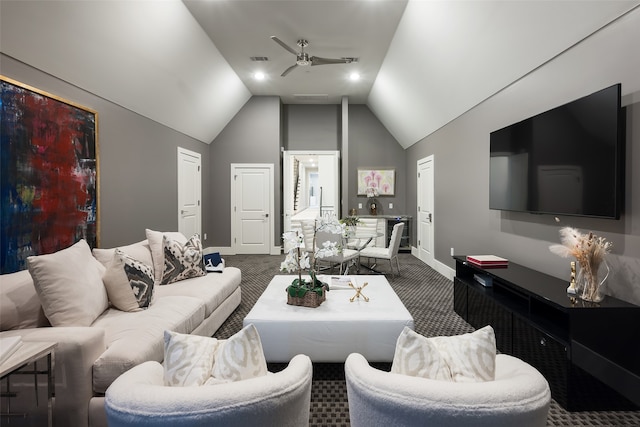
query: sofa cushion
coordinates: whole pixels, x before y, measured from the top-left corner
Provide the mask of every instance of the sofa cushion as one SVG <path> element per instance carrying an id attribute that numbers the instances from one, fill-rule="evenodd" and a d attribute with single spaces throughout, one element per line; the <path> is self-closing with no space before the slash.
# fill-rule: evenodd
<path id="1" fill-rule="evenodd" d="M 110 264 L 113 259 L 115 253 L 115 249 L 119 249 L 129 256 L 153 267 L 153 262 L 149 241 L 145 239 L 145 240 L 128 245 L 105 249 L 95 248 L 92 251 L 94 257 L 106 267 Z"/>
<path id="2" fill-rule="evenodd" d="M 204 384 L 211 375 L 213 367 L 215 355 L 222 341 L 213 338 L 186 334 L 182 334 L 170 331 L 164 331 L 164 384 L 168 386 L 200 386 Z"/>
<path id="3" fill-rule="evenodd" d="M 27 258 L 28 267 L 45 314 L 53 326 L 89 326 L 103 312 L 108 308 L 108 299 L 102 280 L 104 268 L 91 254 L 91 250 L 86 241 L 83 239 L 67 248 L 51 254 L 36 256 L 31 256 Z"/>
<path id="4" fill-rule="evenodd" d="M 166 235 L 171 239 L 183 244 L 187 242 L 187 238 L 180 232 L 162 232 L 146 229 L 145 231 L 152 257 L 153 262 L 155 279 L 157 283 L 161 282 L 164 270 L 164 257 L 163 236 Z"/>
<path id="5" fill-rule="evenodd" d="M 496 346 L 494 330 L 491 326 L 486 326 L 474 332 L 455 336 L 426 338 L 405 327 L 398 339 L 391 370 L 391 372 L 434 379 L 458 382 L 470 382 L 493 381 L 495 377 L 495 368 Z"/>
<path id="6" fill-rule="evenodd" d="M 170 286 L 156 286 L 154 292 L 155 298 L 173 295 L 180 295 L 196 297 L 204 303 L 206 308 L 205 317 L 209 317 L 239 286 L 241 282 L 241 270 L 235 267 L 226 267 L 222 273 L 209 273 L 205 276 L 184 280 Z"/>
<path id="7" fill-rule="evenodd" d="M 153 296 L 154 280 L 153 268 L 124 253 L 120 249 L 116 249 L 114 254 L 113 259 L 103 277 L 103 281 L 110 301 L 115 307 L 123 311 L 138 311 L 147 308 L 150 304 Z"/>
<path id="8" fill-rule="evenodd" d="M 105 312 L 93 323 L 93 327 L 101 328 L 105 330 L 107 349 L 95 362 L 93 368 L 93 383 L 94 391 L 98 393 L 104 393 L 113 380 L 130 368 L 143 362 L 154 360 L 159 362 L 163 361 L 164 349 L 163 341 L 165 330 L 175 331 L 181 333 L 190 333 L 203 322 L 205 310 L 204 305 L 198 298 L 183 296 L 171 296 L 169 297 L 156 297 L 152 305 L 146 310 L 134 312 L 126 312 L 114 309 L 110 309 Z"/>
<path id="9" fill-rule="evenodd" d="M 34 328 L 48 325 L 49 324 L 45 316 L 31 276 L 28 270 L 24 270 L 13 273 L 0 275 L 0 331 L 4 331 L 14 329 Z"/>
<path id="10" fill-rule="evenodd" d="M 187 242 L 183 244 L 166 236 L 163 236 L 164 258 L 164 270 L 161 282 L 161 285 L 174 283 L 183 280 L 195 277 L 203 276 L 206 274 L 203 257 L 203 251 L 201 241 L 198 234 L 194 234 Z"/>

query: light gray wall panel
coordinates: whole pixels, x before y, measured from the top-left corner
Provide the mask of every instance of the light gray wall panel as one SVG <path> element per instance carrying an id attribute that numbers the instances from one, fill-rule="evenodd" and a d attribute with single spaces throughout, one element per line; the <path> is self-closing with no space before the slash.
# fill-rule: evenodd
<path id="1" fill-rule="evenodd" d="M 640 38 L 640 10 L 636 9 L 499 93 L 408 149 L 407 173 L 409 194 L 416 194 L 416 161 L 430 154 L 435 154 L 435 256 L 438 261 L 453 268 L 455 264 L 448 253 L 453 246 L 457 254 L 492 253 L 554 276 L 569 279 L 569 260 L 550 253 L 548 246 L 559 242 L 558 230 L 563 226 L 571 226 L 603 236 L 614 243 L 613 252 L 609 259 L 613 272 L 607 282 L 610 294 L 640 305 L 640 173 L 636 165 L 640 164 L 640 58 L 637 54 L 637 42 Z M 626 174 L 625 211 L 620 221 L 563 216 L 556 222 L 553 216 L 494 211 L 488 209 L 489 132 L 583 96 L 618 82 L 622 83 L 623 105 L 627 107 Z M 407 208 L 415 214 L 416 201 L 414 196 L 407 198 Z"/>
<path id="2" fill-rule="evenodd" d="M 76 87 L 0 53 L 0 67 L 3 75 L 98 111 L 98 131 L 100 179 L 99 195 L 100 247 L 113 247 L 145 239 L 145 228 L 167 231 L 177 230 L 178 223 L 177 204 L 177 146 L 201 153 L 203 169 L 203 232 L 207 232 L 206 219 L 209 214 L 209 204 L 206 196 L 209 192 L 208 165 L 209 146 Z"/>
<path id="3" fill-rule="evenodd" d="M 380 122 L 365 104 L 349 105 L 349 144 L 350 154 L 348 171 L 350 186 L 347 201 L 347 209 L 357 208 L 358 203 L 362 203 L 363 208 L 358 210 L 359 215 L 368 214 L 366 196 L 357 196 L 357 168 L 391 168 L 396 170 L 395 191 L 395 196 L 378 197 L 379 205 L 378 214 L 396 215 L 412 213 L 406 212 L 406 197 L 407 193 L 406 178 L 406 152 L 402 147 Z M 389 208 L 389 203 L 393 203 L 393 208 Z"/>
<path id="4" fill-rule="evenodd" d="M 340 105 L 320 105 L 288 104 L 283 107 L 284 121 L 283 137 L 286 150 L 340 150 L 341 130 L 341 110 Z"/>
<path id="5" fill-rule="evenodd" d="M 270 163 L 274 165 L 275 200 L 274 202 L 275 220 L 274 245 L 279 246 L 281 242 L 281 193 L 279 185 L 281 178 L 281 156 L 280 152 L 281 140 L 280 130 L 281 116 L 281 106 L 279 98 L 274 96 L 255 96 L 250 99 L 214 141 L 211 145 L 210 161 L 211 167 L 211 197 L 212 205 L 210 246 L 221 247 L 231 247 L 231 186 L 230 163 Z"/>

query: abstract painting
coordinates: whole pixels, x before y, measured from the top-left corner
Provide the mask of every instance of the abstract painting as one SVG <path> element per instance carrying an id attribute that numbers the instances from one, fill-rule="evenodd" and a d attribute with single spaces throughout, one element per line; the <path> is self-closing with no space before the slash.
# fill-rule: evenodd
<path id="1" fill-rule="evenodd" d="M 27 256 L 47 254 L 67 247 L 84 238 L 92 248 L 98 246 L 98 173 L 97 112 L 0 75 L 1 96 L 0 101 L 0 226 L 0 274 L 9 273 L 25 269 Z"/>
<path id="2" fill-rule="evenodd" d="M 375 189 L 379 196 L 393 196 L 395 193 L 395 169 L 358 169 L 357 173 L 358 195 L 367 195 L 367 189 Z"/>

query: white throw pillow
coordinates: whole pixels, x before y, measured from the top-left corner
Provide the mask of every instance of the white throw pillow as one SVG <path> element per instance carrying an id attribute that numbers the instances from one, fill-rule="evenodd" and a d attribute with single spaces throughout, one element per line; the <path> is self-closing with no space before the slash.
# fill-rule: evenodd
<path id="1" fill-rule="evenodd" d="M 139 311 L 148 307 L 152 301 L 154 282 L 154 276 L 152 267 L 129 256 L 119 249 L 115 249 L 115 252 L 107 270 L 103 277 L 104 285 L 107 291 L 108 298 L 117 309 L 124 311 Z"/>
<path id="2" fill-rule="evenodd" d="M 164 357 L 164 384 L 170 386 L 181 386 L 214 385 L 260 377 L 268 374 L 266 362 L 258 332 L 251 323 L 225 341 L 212 338 L 166 331 L 164 335 L 165 346 Z"/>
<path id="3" fill-rule="evenodd" d="M 203 385 L 211 375 L 216 351 L 220 345 L 220 341 L 214 338 L 186 334 L 182 334 L 170 331 L 164 331 L 164 383 L 168 386 L 196 386 Z"/>
<path id="4" fill-rule="evenodd" d="M 164 271 L 160 284 L 163 285 L 180 281 L 185 279 L 207 275 L 206 274 L 203 257 L 203 251 L 201 242 L 198 234 L 194 234 L 186 243 L 182 244 L 178 241 L 169 238 L 167 235 L 163 236 L 164 256 Z"/>
<path id="5" fill-rule="evenodd" d="M 406 326 L 397 340 L 395 352 L 391 369 L 391 372 L 406 375 L 441 380 L 446 380 L 451 381 L 451 376 L 447 366 L 440 356 L 438 349 L 432 341 L 420 335 Z"/>
<path id="6" fill-rule="evenodd" d="M 112 261 L 115 253 L 115 249 L 119 249 L 129 256 L 153 267 L 153 262 L 149 245 L 148 240 L 144 240 L 129 245 L 121 246 L 114 248 L 108 248 L 104 249 L 100 248 L 94 248 L 92 251 L 93 256 L 107 268 Z"/>
<path id="7" fill-rule="evenodd" d="M 166 235 L 171 239 L 183 244 L 187 242 L 187 238 L 180 232 L 162 232 L 146 229 L 145 232 L 151 252 L 153 263 L 155 280 L 158 284 L 162 279 L 164 268 L 164 255 L 163 236 Z"/>
<path id="8" fill-rule="evenodd" d="M 495 365 L 496 347 L 494 329 L 490 326 L 486 326 L 474 332 L 456 336 L 426 338 L 405 327 L 397 341 L 391 372 L 440 380 L 445 380 L 457 382 L 472 382 L 493 381 L 495 377 Z"/>
<path id="9" fill-rule="evenodd" d="M 15 329 L 35 328 L 50 325 L 45 316 L 31 276 L 28 270 L 23 270 L 13 273 L 0 275 L 0 331 Z"/>
<path id="10" fill-rule="evenodd" d="M 217 353 L 212 373 L 212 377 L 219 382 L 239 381 L 263 376 L 268 374 L 266 361 L 258 332 L 253 324 L 249 324 L 237 333 L 225 341 Z"/>
<path id="11" fill-rule="evenodd" d="M 45 314 L 53 326 L 90 326 L 97 317 L 108 308 L 108 300 L 106 291 L 102 281 L 102 275 L 105 271 L 104 267 L 92 256 L 90 247 L 84 239 L 70 247 L 51 254 L 36 256 L 31 256 L 27 258 L 28 267 Z"/>

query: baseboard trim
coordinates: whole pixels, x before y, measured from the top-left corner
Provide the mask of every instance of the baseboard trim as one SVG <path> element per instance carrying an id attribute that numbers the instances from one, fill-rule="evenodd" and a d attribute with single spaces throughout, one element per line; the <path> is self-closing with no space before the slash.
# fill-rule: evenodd
<path id="1" fill-rule="evenodd" d="M 455 269 L 452 268 L 441 262 L 436 259 L 435 258 L 432 266 L 427 263 L 425 263 L 442 275 L 452 281 L 455 276 Z M 418 253 L 418 249 L 412 245 L 411 250 L 411 254 L 415 257 L 419 259 Z"/>
<path id="2" fill-rule="evenodd" d="M 452 268 L 441 262 L 437 260 L 434 260 L 434 266 L 431 267 L 447 278 L 452 281 L 455 276 L 455 269 Z"/>

